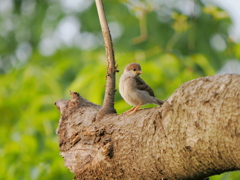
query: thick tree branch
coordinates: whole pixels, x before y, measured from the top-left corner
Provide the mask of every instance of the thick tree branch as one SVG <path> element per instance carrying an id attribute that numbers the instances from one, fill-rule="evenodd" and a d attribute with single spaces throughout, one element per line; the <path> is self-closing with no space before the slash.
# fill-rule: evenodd
<path id="1" fill-rule="evenodd" d="M 122 114 L 121 115 L 113 114 L 105 117 L 100 121 L 94 121 L 99 111 L 100 107 L 84 99 L 77 93 L 71 92 L 71 101 L 60 100 L 55 103 L 61 112 L 61 117 L 58 128 L 59 142 L 61 154 L 64 158 L 66 166 L 76 175 L 76 179 L 161 179 L 161 178 L 182 180 L 180 179 L 197 180 L 202 179 L 209 176 L 233 170 L 240 170 L 240 150 L 239 146 L 240 142 L 240 75 L 218 75 L 196 79 L 182 84 L 166 102 L 162 105 L 164 106 L 141 110 L 130 116 Z"/>
<path id="2" fill-rule="evenodd" d="M 103 105 L 101 109 L 98 113 L 98 118 L 100 118 L 104 116 L 106 114 L 116 113 L 116 111 L 114 107 L 114 103 L 115 85 L 115 74 L 117 71 L 115 63 L 114 53 L 111 36 L 110 33 L 107 22 L 103 7 L 102 0 L 95 0 L 97 8 L 99 18 L 101 26 L 103 36 L 105 44 L 105 47 L 107 59 L 107 66 L 106 87 L 104 100 Z"/>

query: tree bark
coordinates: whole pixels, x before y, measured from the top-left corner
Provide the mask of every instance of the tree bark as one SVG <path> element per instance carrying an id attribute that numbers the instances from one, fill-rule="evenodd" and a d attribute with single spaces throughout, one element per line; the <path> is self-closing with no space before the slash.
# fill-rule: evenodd
<path id="1" fill-rule="evenodd" d="M 69 101 L 63 100 L 58 100 L 55 105 L 60 109 L 61 115 L 57 132 L 59 136 L 59 144 L 62 157 L 64 157 L 66 167 L 76 175 L 74 179 L 140 179 L 145 180 L 149 179 L 194 180 L 204 179 L 206 177 L 228 171 L 240 170 L 240 75 L 234 75 L 226 74 L 200 78 L 182 84 L 162 106 L 148 109 L 141 110 L 130 116 L 123 114 L 110 114 L 106 116 L 100 121 L 95 121 L 100 106 L 92 103 L 84 99 L 77 93 L 71 92 L 71 98 Z"/>

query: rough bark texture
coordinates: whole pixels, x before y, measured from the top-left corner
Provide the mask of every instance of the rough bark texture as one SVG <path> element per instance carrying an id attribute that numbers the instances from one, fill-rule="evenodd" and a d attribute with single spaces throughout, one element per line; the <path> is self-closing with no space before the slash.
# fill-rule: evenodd
<path id="1" fill-rule="evenodd" d="M 185 179 L 196 180 L 203 179 L 208 176 L 228 171 L 236 170 L 240 170 L 240 75 L 231 75 L 227 74 L 200 78 L 182 84 L 166 102 L 162 106 L 149 109 L 143 109 L 130 116 L 123 114 L 111 114 L 106 116 L 100 121 L 95 121 L 96 115 L 101 107 L 84 99 L 76 93 L 71 92 L 71 101 L 59 100 L 55 103 L 60 110 L 61 116 L 57 132 L 59 136 L 59 143 L 61 154 L 64 158 L 66 167 L 76 175 L 75 179 L 140 179 L 144 180 L 161 178 L 177 180 Z"/>

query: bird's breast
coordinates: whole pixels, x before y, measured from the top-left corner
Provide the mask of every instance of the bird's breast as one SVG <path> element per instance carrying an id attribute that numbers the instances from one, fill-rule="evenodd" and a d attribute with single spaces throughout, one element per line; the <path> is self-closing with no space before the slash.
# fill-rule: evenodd
<path id="1" fill-rule="evenodd" d="M 139 103 L 138 102 L 136 87 L 136 81 L 132 78 L 127 78 L 121 77 L 119 85 L 119 90 L 121 95 L 126 102 L 131 105 L 135 106 Z"/>

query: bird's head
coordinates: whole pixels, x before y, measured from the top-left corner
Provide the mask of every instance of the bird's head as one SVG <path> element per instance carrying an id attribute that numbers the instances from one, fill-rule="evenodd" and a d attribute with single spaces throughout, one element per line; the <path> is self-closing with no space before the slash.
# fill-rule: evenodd
<path id="1" fill-rule="evenodd" d="M 135 63 L 131 63 L 127 65 L 124 71 L 124 74 L 130 77 L 135 77 L 139 76 L 142 72 L 141 70 L 141 66 L 139 64 Z"/>

